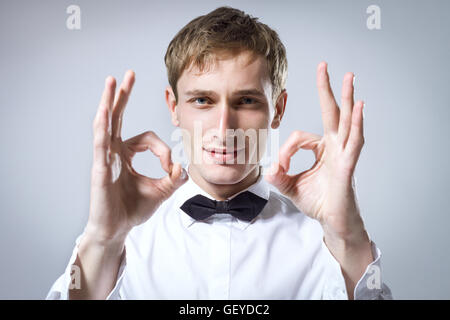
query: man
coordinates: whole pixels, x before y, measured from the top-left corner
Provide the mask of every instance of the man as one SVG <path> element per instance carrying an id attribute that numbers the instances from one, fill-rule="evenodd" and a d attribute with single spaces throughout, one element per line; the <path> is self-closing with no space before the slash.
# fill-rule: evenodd
<path id="1" fill-rule="evenodd" d="M 353 73 L 346 74 L 343 83 L 341 107 L 337 105 L 330 87 L 326 63 L 320 63 L 317 70 L 317 81 L 325 136 L 295 130 L 279 151 L 278 158 L 267 175 L 262 175 L 261 156 L 265 150 L 264 135 L 256 135 L 256 141 L 246 136 L 240 140 L 238 132 L 266 132 L 279 127 L 286 107 L 287 95 L 285 88 L 287 73 L 286 51 L 276 32 L 243 12 L 229 7 L 222 7 L 189 22 L 169 44 L 165 58 L 170 86 L 166 87 L 166 99 L 173 125 L 183 130 L 183 143 L 190 162 L 186 170 L 171 160 L 171 149 L 151 130 L 125 141 L 121 139 L 122 116 L 135 79 L 133 71 L 128 71 L 115 96 L 115 78 L 108 77 L 94 123 L 94 159 L 92 167 L 90 213 L 84 232 L 78 238 L 66 271 L 55 283 L 48 294 L 47 299 L 385 299 L 393 298 L 389 289 L 380 279 L 380 252 L 365 230 L 355 195 L 353 173 L 363 145 L 363 101 L 353 102 Z M 134 171 L 131 161 L 134 155 L 149 149 L 159 157 L 162 167 L 169 175 L 159 179 L 146 177 Z M 289 175 L 290 158 L 301 148 L 313 150 L 317 159 L 313 167 L 302 173 Z M 79 275 L 79 283 L 74 286 L 73 275 Z M 201 135 L 196 134 L 197 125 L 201 127 Z"/>

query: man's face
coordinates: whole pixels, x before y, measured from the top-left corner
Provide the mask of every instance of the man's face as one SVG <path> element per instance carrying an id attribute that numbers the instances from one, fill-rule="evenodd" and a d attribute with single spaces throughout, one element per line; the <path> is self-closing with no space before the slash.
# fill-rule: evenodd
<path id="1" fill-rule="evenodd" d="M 274 113 L 274 108 L 271 102 L 272 86 L 268 75 L 264 57 L 259 56 L 255 57 L 248 50 L 240 53 L 221 55 L 217 62 L 206 71 L 201 72 L 196 68 L 184 71 L 177 84 L 178 94 L 178 102 L 175 106 L 172 90 L 172 107 L 172 122 L 183 130 L 183 137 L 184 149 L 190 161 L 191 169 L 209 183 L 218 184 L 235 184 L 239 182 L 258 166 L 259 162 L 265 151 L 267 133 L 271 125 Z"/>

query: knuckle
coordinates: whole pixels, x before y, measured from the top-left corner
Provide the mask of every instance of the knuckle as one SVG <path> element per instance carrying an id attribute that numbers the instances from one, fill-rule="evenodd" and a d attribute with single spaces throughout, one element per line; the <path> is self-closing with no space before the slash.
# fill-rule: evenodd
<path id="1" fill-rule="evenodd" d="M 294 137 L 297 139 L 301 138 L 303 133 L 301 130 L 295 130 L 293 133 Z"/>
<path id="2" fill-rule="evenodd" d="M 345 92 L 342 94 L 342 98 L 344 101 L 348 101 L 352 99 L 352 96 L 350 92 Z"/>
<path id="3" fill-rule="evenodd" d="M 162 144 L 162 151 L 165 153 L 169 154 L 171 153 L 171 149 L 167 144 L 163 143 Z"/>
<path id="4" fill-rule="evenodd" d="M 351 126 L 352 120 L 351 121 L 350 117 L 341 117 L 341 122 L 343 126 L 347 127 Z"/>
<path id="5" fill-rule="evenodd" d="M 354 148 L 359 149 L 361 149 L 363 147 L 364 143 L 364 139 L 354 139 L 352 143 Z"/>
<path id="6" fill-rule="evenodd" d="M 142 136 L 143 137 L 143 141 L 149 145 L 149 146 L 154 144 L 153 141 L 158 138 L 156 134 L 153 131 L 149 130 L 145 132 L 144 132 Z"/>
<path id="7" fill-rule="evenodd" d="M 99 152 L 103 152 L 108 147 L 107 144 L 102 141 L 95 141 L 93 145 L 94 150 Z"/>
<path id="8" fill-rule="evenodd" d="M 154 133 L 155 132 L 151 130 L 147 130 L 144 134 L 145 136 L 150 137 L 154 137 L 157 135 Z"/>
<path id="9" fill-rule="evenodd" d="M 103 148 L 107 146 L 108 144 L 107 140 L 104 135 L 96 134 L 98 135 L 95 135 L 93 140 L 93 144 L 95 148 Z"/>
<path id="10" fill-rule="evenodd" d="M 322 81 L 319 81 L 318 83 L 317 81 L 317 85 L 318 89 L 323 90 L 321 91 L 326 90 L 328 89 L 327 83 L 326 85 L 326 82 Z"/>

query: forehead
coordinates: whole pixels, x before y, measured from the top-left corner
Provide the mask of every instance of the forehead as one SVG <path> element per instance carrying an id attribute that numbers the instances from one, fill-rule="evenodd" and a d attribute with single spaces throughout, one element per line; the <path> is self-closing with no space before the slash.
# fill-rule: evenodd
<path id="1" fill-rule="evenodd" d="M 214 55 L 214 62 L 206 70 L 199 70 L 197 66 L 193 65 L 189 68 L 185 69 L 179 79 L 177 84 L 180 94 L 191 89 L 198 89 L 213 90 L 217 91 L 246 89 L 248 87 L 257 88 L 262 91 L 267 91 L 270 86 L 270 79 L 268 75 L 267 64 L 266 59 L 261 55 L 255 54 L 249 51 L 242 51 L 238 53 L 226 52 L 219 52 Z"/>

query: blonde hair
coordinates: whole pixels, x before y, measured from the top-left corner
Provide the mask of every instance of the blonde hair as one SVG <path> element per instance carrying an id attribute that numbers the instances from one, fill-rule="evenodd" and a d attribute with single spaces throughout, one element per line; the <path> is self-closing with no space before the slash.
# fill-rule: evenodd
<path id="1" fill-rule="evenodd" d="M 264 23 L 259 22 L 257 18 L 251 16 L 240 10 L 226 6 L 222 6 L 205 15 L 193 19 L 177 33 L 168 46 L 164 59 L 166 65 L 169 83 L 173 90 L 178 104 L 177 82 L 185 69 L 192 65 L 202 71 L 214 61 L 218 52 L 224 50 L 232 53 L 236 53 L 247 49 L 253 53 L 259 54 L 266 58 L 268 72 L 272 86 L 272 101 L 274 106 L 279 95 L 285 87 L 287 78 L 287 62 L 286 51 L 277 33 Z"/>

